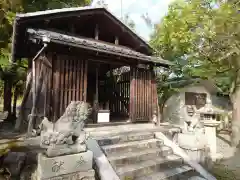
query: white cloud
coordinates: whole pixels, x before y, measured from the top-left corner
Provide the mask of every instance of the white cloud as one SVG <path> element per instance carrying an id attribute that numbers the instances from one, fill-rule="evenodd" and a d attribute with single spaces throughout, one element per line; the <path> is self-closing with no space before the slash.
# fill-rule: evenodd
<path id="1" fill-rule="evenodd" d="M 144 21 L 141 17 L 144 14 L 148 13 L 149 17 L 152 19 L 153 23 L 157 23 L 166 13 L 168 9 L 168 5 L 174 0 L 122 0 L 122 9 L 123 15 L 128 14 L 131 19 L 135 22 L 136 26 L 136 30 L 138 34 L 144 38 L 144 39 L 149 40 L 149 36 L 152 30 L 148 28 Z M 108 5 L 108 7 L 109 11 L 119 18 L 121 18 L 121 0 L 105 0 L 105 1 Z M 95 3 L 98 0 L 94 0 Z"/>
<path id="2" fill-rule="evenodd" d="M 130 14 L 129 12 L 129 18 L 133 20 L 134 20 L 134 22 L 136 25 L 142 22 L 142 20 L 141 16 L 137 13 L 134 13 Z"/>
<path id="3" fill-rule="evenodd" d="M 173 2 L 173 0 L 169 0 L 163 1 L 165 0 L 161 0 L 153 6 L 148 12 L 149 17 L 151 18 L 154 23 L 158 22 L 160 19 L 162 17 L 167 13 L 168 7 L 171 2 Z"/>

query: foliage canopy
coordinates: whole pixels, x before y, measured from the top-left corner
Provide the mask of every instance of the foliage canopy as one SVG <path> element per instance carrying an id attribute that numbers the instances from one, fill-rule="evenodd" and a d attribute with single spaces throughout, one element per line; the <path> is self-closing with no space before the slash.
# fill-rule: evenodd
<path id="1" fill-rule="evenodd" d="M 235 136 L 235 140 L 234 144 L 238 143 L 240 137 L 235 133 L 240 133 L 240 123 L 236 123 L 240 117 L 240 108 L 238 102 L 240 102 L 240 18 L 239 10 L 240 4 L 238 1 L 233 1 L 191 0 L 183 1 L 175 1 L 169 8 L 168 13 L 159 24 L 155 25 L 154 32 L 151 37 L 151 44 L 155 49 L 157 55 L 161 55 L 164 58 L 175 62 L 176 65 L 172 68 L 173 72 L 168 78 L 175 77 L 181 78 L 184 77 L 192 77 L 196 76 L 201 78 L 214 80 L 219 87 L 226 93 L 230 95 L 233 105 L 233 136 Z"/>

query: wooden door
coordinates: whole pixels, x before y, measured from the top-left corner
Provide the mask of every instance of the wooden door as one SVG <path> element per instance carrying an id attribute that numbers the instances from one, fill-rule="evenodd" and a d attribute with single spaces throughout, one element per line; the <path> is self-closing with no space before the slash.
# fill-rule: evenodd
<path id="1" fill-rule="evenodd" d="M 153 116 L 154 111 L 156 110 L 157 104 L 157 91 L 156 86 L 155 77 L 152 70 L 148 69 L 131 68 L 131 73 L 130 94 L 130 117 L 133 123 L 134 122 L 144 122 L 151 121 Z"/>

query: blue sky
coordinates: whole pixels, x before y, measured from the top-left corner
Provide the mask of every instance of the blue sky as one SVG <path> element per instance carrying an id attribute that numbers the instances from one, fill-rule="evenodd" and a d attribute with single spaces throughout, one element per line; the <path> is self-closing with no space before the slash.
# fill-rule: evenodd
<path id="1" fill-rule="evenodd" d="M 155 23 L 159 22 L 162 17 L 167 13 L 168 7 L 168 5 L 174 0 L 122 0 L 122 4 L 123 14 L 128 14 L 133 21 L 135 22 L 137 34 L 147 41 L 149 40 L 149 36 L 151 33 L 151 28 L 147 27 L 147 26 L 144 21 L 141 17 L 142 15 L 147 13 L 151 20 Z M 119 18 L 121 17 L 121 0 L 105 0 L 105 1 L 108 5 L 108 7 L 109 11 Z M 98 0 L 94 0 L 93 3 L 97 1 Z"/>

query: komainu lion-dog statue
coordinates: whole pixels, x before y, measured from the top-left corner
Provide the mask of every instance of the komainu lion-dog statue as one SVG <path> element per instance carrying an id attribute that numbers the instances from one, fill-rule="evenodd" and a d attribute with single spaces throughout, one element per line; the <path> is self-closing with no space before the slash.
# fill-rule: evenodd
<path id="1" fill-rule="evenodd" d="M 85 142 L 87 138 L 87 136 L 83 129 L 85 124 L 85 122 L 88 118 L 90 113 L 91 113 L 91 109 L 87 102 L 80 101 L 72 101 L 68 106 L 65 111 L 63 115 L 54 123 L 51 122 L 45 117 L 39 127 L 41 139 L 41 144 L 40 144 L 42 148 L 46 148 L 46 155 L 50 157 L 57 156 L 65 154 L 69 154 L 82 152 L 86 150 L 86 146 Z"/>

